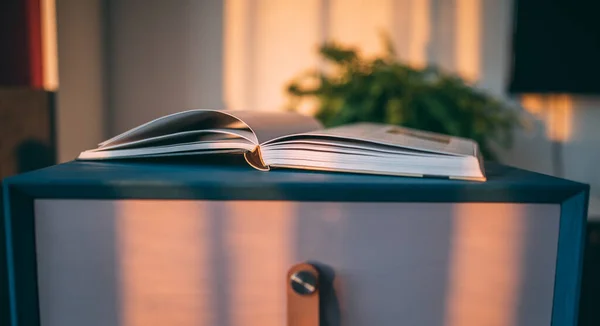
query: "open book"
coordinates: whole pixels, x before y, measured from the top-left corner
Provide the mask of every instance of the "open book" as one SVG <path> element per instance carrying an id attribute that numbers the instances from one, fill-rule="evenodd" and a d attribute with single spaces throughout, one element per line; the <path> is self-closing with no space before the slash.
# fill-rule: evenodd
<path id="1" fill-rule="evenodd" d="M 198 155 L 224 153 L 242 154 L 250 165 L 257 169 L 266 171 L 272 168 L 288 168 L 421 177 L 430 176 L 486 181 L 477 144 L 471 140 L 394 126 L 369 123 L 361 123 L 325 129 L 313 118 L 289 112 L 239 111 L 191 110 L 162 117 L 137 127 L 99 144 L 98 148 L 82 152 L 77 159 L 84 160 L 98 160 L 183 155 Z"/>

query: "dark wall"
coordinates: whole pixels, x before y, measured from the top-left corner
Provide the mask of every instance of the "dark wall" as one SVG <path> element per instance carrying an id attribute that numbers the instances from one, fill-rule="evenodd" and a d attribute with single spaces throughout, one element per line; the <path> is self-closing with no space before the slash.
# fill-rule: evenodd
<path id="1" fill-rule="evenodd" d="M 594 0 L 515 0 L 513 31 L 513 44 L 511 77 L 509 91 L 517 93 L 567 93 L 600 94 L 600 84 L 597 79 L 600 74 L 600 29 L 598 25 L 598 13 L 600 9 L 600 1 Z"/>
<path id="2" fill-rule="evenodd" d="M 48 166 L 56 163 L 56 148 L 54 124 L 54 93 L 38 90 L 33 90 L 26 88 L 0 88 L 0 180 L 12 175 Z M 2 204 L 2 190 L 0 186 L 0 326 L 9 325 L 8 302 L 8 292 L 4 222 Z"/>
<path id="3" fill-rule="evenodd" d="M 38 90 L 33 90 L 25 88 L 0 88 L 0 178 L 52 165 L 56 160 L 56 153 L 54 122 L 54 93 Z"/>

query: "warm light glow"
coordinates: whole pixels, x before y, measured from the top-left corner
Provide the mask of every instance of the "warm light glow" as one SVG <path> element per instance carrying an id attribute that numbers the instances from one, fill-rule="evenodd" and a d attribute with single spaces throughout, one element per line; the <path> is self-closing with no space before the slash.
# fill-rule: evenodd
<path id="1" fill-rule="evenodd" d="M 317 52 L 317 46 L 325 40 L 335 40 L 342 43 L 360 47 L 362 52 L 368 55 L 381 53 L 380 30 L 392 33 L 393 21 L 391 17 L 393 0 L 309 0 L 303 1 L 225 0 L 224 36 L 224 94 L 226 107 L 238 109 L 267 110 L 284 109 L 287 100 L 284 88 L 291 78 L 307 69 L 318 67 L 320 63 Z M 410 55 L 416 57 L 416 62 L 423 61 L 425 50 L 419 45 L 425 36 L 426 30 L 411 30 L 413 43 Z M 415 0 L 415 10 L 420 10 L 414 20 L 420 24 L 424 23 L 428 18 L 424 18 L 421 1 Z M 314 109 L 314 104 L 305 104 L 302 111 L 310 114 Z"/>
<path id="2" fill-rule="evenodd" d="M 481 45 L 480 35 L 481 25 L 481 0 L 456 0 L 456 14 L 455 18 L 456 34 L 456 43 L 454 43 L 456 71 L 464 78 L 470 81 L 475 81 L 480 77 Z"/>
<path id="3" fill-rule="evenodd" d="M 56 11 L 55 0 L 41 0 L 40 4 L 41 18 L 41 30 L 42 54 L 43 76 L 43 86 L 45 90 L 52 91 L 58 90 L 59 85 L 58 66 L 56 16 Z"/>
<path id="4" fill-rule="evenodd" d="M 543 120 L 546 128 L 546 135 L 549 140 L 563 142 L 567 141 L 572 138 L 573 116 L 573 109 L 574 105 L 572 96 L 565 94 L 526 94 L 521 97 L 521 104 L 526 110 Z"/>
<path id="5" fill-rule="evenodd" d="M 287 293 L 282 290 L 286 281 L 286 271 L 294 262 L 296 239 L 293 235 L 296 205 L 288 202 L 235 201 L 230 202 L 158 201 L 129 200 L 120 205 L 117 214 L 118 255 L 120 270 L 121 314 L 122 326 L 162 325 L 202 326 L 215 325 L 276 326 L 284 325 L 286 320 L 285 302 Z"/>
<path id="6" fill-rule="evenodd" d="M 274 1 L 258 0 L 254 1 L 236 0 L 226 0 L 225 5 L 224 34 L 225 34 L 224 87 L 225 102 L 228 108 L 235 109 L 268 110 L 283 109 L 286 102 L 284 87 L 291 78 L 308 68 L 318 66 L 318 60 L 316 50 L 321 38 L 320 10 L 321 0 L 289 1 Z"/>
<path id="7" fill-rule="evenodd" d="M 252 92 L 252 66 L 254 63 L 250 61 L 251 51 L 251 43 L 254 31 L 249 25 L 254 18 L 249 16 L 249 11 L 250 1 L 240 0 L 227 0 L 224 4 L 224 12 L 225 17 L 224 22 L 224 85 L 223 89 L 226 106 L 230 109 L 242 109 L 251 108 L 253 104 L 251 90 Z"/>
<path id="8" fill-rule="evenodd" d="M 529 112 L 536 115 L 542 114 L 543 110 L 544 110 L 545 104 L 543 95 L 533 94 L 523 94 L 520 100 L 523 107 Z"/>
<path id="9" fill-rule="evenodd" d="M 224 87 L 225 101 L 228 108 L 266 110 L 283 109 L 287 101 L 283 88 L 290 79 L 306 69 L 320 66 L 315 49 L 323 40 L 332 40 L 358 48 L 367 56 L 380 54 L 382 50 L 379 32 L 383 31 L 390 34 L 402 59 L 417 67 L 424 67 L 428 62 L 429 48 L 437 49 L 437 63 L 449 69 L 453 69 L 470 82 L 481 79 L 482 51 L 482 0 L 457 0 L 453 6 L 440 6 L 439 10 L 446 10 L 433 20 L 431 16 L 435 14 L 432 1 L 420 0 L 309 0 L 305 1 L 227 0 L 225 6 L 224 35 Z M 445 30 L 452 30 L 454 34 L 446 38 L 444 33 L 436 36 L 436 44 L 432 44 L 432 34 Z M 314 113 L 315 104 L 303 102 L 302 112 Z M 445 20 L 438 19 L 440 15 L 451 15 L 453 19 Z"/>
<path id="10" fill-rule="evenodd" d="M 227 107 L 238 109 L 267 110 L 283 109 L 288 102 L 284 88 L 291 78 L 310 68 L 325 68 L 316 53 L 317 46 L 325 40 L 334 40 L 343 44 L 358 47 L 365 56 L 379 55 L 382 50 L 379 32 L 387 32 L 395 43 L 400 58 L 417 67 L 432 63 L 459 74 L 470 82 L 482 82 L 486 85 L 502 85 L 503 73 L 491 73 L 506 70 L 504 60 L 483 60 L 483 46 L 489 51 L 505 52 L 504 45 L 500 40 L 501 32 L 493 38 L 484 38 L 484 28 L 493 28 L 499 23 L 504 24 L 507 14 L 500 12 L 499 22 L 484 22 L 484 11 L 503 11 L 504 5 L 494 3 L 485 7 L 482 0 L 435 1 L 431 0 L 310 0 L 303 1 L 226 0 L 224 26 L 224 94 Z M 303 102 L 300 110 L 305 113 L 313 113 L 317 102 Z"/>
<path id="11" fill-rule="evenodd" d="M 522 275 L 522 255 L 524 251 L 525 215 L 518 205 L 498 204 L 470 204 L 468 205 L 456 205 L 454 211 L 454 223 L 451 241 L 449 287 L 446 303 L 446 326 L 479 325 L 498 326 L 515 325 L 519 306 L 519 300 Z M 485 216 L 480 215 L 485 211 Z"/>
<path id="12" fill-rule="evenodd" d="M 410 8 L 411 9 L 409 35 L 408 59 L 410 64 L 416 67 L 421 68 L 427 65 L 428 61 L 428 55 L 427 51 L 430 40 L 430 22 L 431 6 L 429 1 L 417 0 L 412 0 Z"/>
<path id="13" fill-rule="evenodd" d="M 294 259 L 296 239 L 293 235 L 295 228 L 294 222 L 296 204 L 287 202 L 243 202 L 237 201 L 227 203 L 224 212 L 228 217 L 224 223 L 224 244 L 229 262 L 229 276 L 231 294 L 227 303 L 230 319 L 230 325 L 261 326 L 280 326 L 286 324 L 286 293 L 283 289 L 287 281 L 285 271 L 295 263 Z"/>
<path id="14" fill-rule="evenodd" d="M 164 201 L 131 200 L 123 202 L 116 214 L 116 229 L 118 242 L 117 252 L 120 280 L 121 306 L 121 326 L 171 325 L 192 326 L 207 325 L 218 325 L 212 318 L 214 309 L 212 305 L 215 292 L 220 290 L 213 285 L 217 279 L 212 273 L 214 263 L 211 259 L 211 240 L 215 232 L 210 227 L 211 215 L 210 204 L 186 201 L 170 201 L 167 206 Z"/>
<path id="15" fill-rule="evenodd" d="M 382 49 L 381 40 L 378 33 L 381 31 L 393 33 L 394 21 L 390 18 L 400 13 L 394 13 L 394 0 L 329 0 L 330 4 L 330 17 L 329 19 L 330 33 L 329 37 L 341 43 L 353 46 L 360 48 L 361 52 L 366 55 L 373 55 L 380 54 Z"/>
<path id="16" fill-rule="evenodd" d="M 566 141 L 570 139 L 572 134 L 573 116 L 573 101 L 571 96 L 565 94 L 553 96 L 550 100 L 550 104 L 547 117 L 547 135 L 549 139 L 556 141 Z"/>

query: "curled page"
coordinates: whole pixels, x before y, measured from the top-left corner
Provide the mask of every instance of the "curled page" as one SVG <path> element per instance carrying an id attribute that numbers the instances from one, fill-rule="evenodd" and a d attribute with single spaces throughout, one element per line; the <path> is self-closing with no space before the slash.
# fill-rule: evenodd
<path id="1" fill-rule="evenodd" d="M 260 150 L 260 146 L 256 146 L 254 150 L 245 152 L 244 157 L 247 163 L 254 168 L 261 171 L 269 171 L 270 169 L 268 165 L 266 165 L 262 158 L 261 152 Z"/>

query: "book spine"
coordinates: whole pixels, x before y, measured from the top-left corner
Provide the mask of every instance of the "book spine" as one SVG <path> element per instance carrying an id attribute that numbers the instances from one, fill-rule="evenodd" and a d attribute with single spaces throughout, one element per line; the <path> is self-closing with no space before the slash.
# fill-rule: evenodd
<path id="1" fill-rule="evenodd" d="M 249 151 L 244 153 L 244 157 L 247 163 L 254 168 L 261 171 L 269 171 L 270 167 L 263 161 L 260 146 L 256 146 L 253 151 Z"/>

